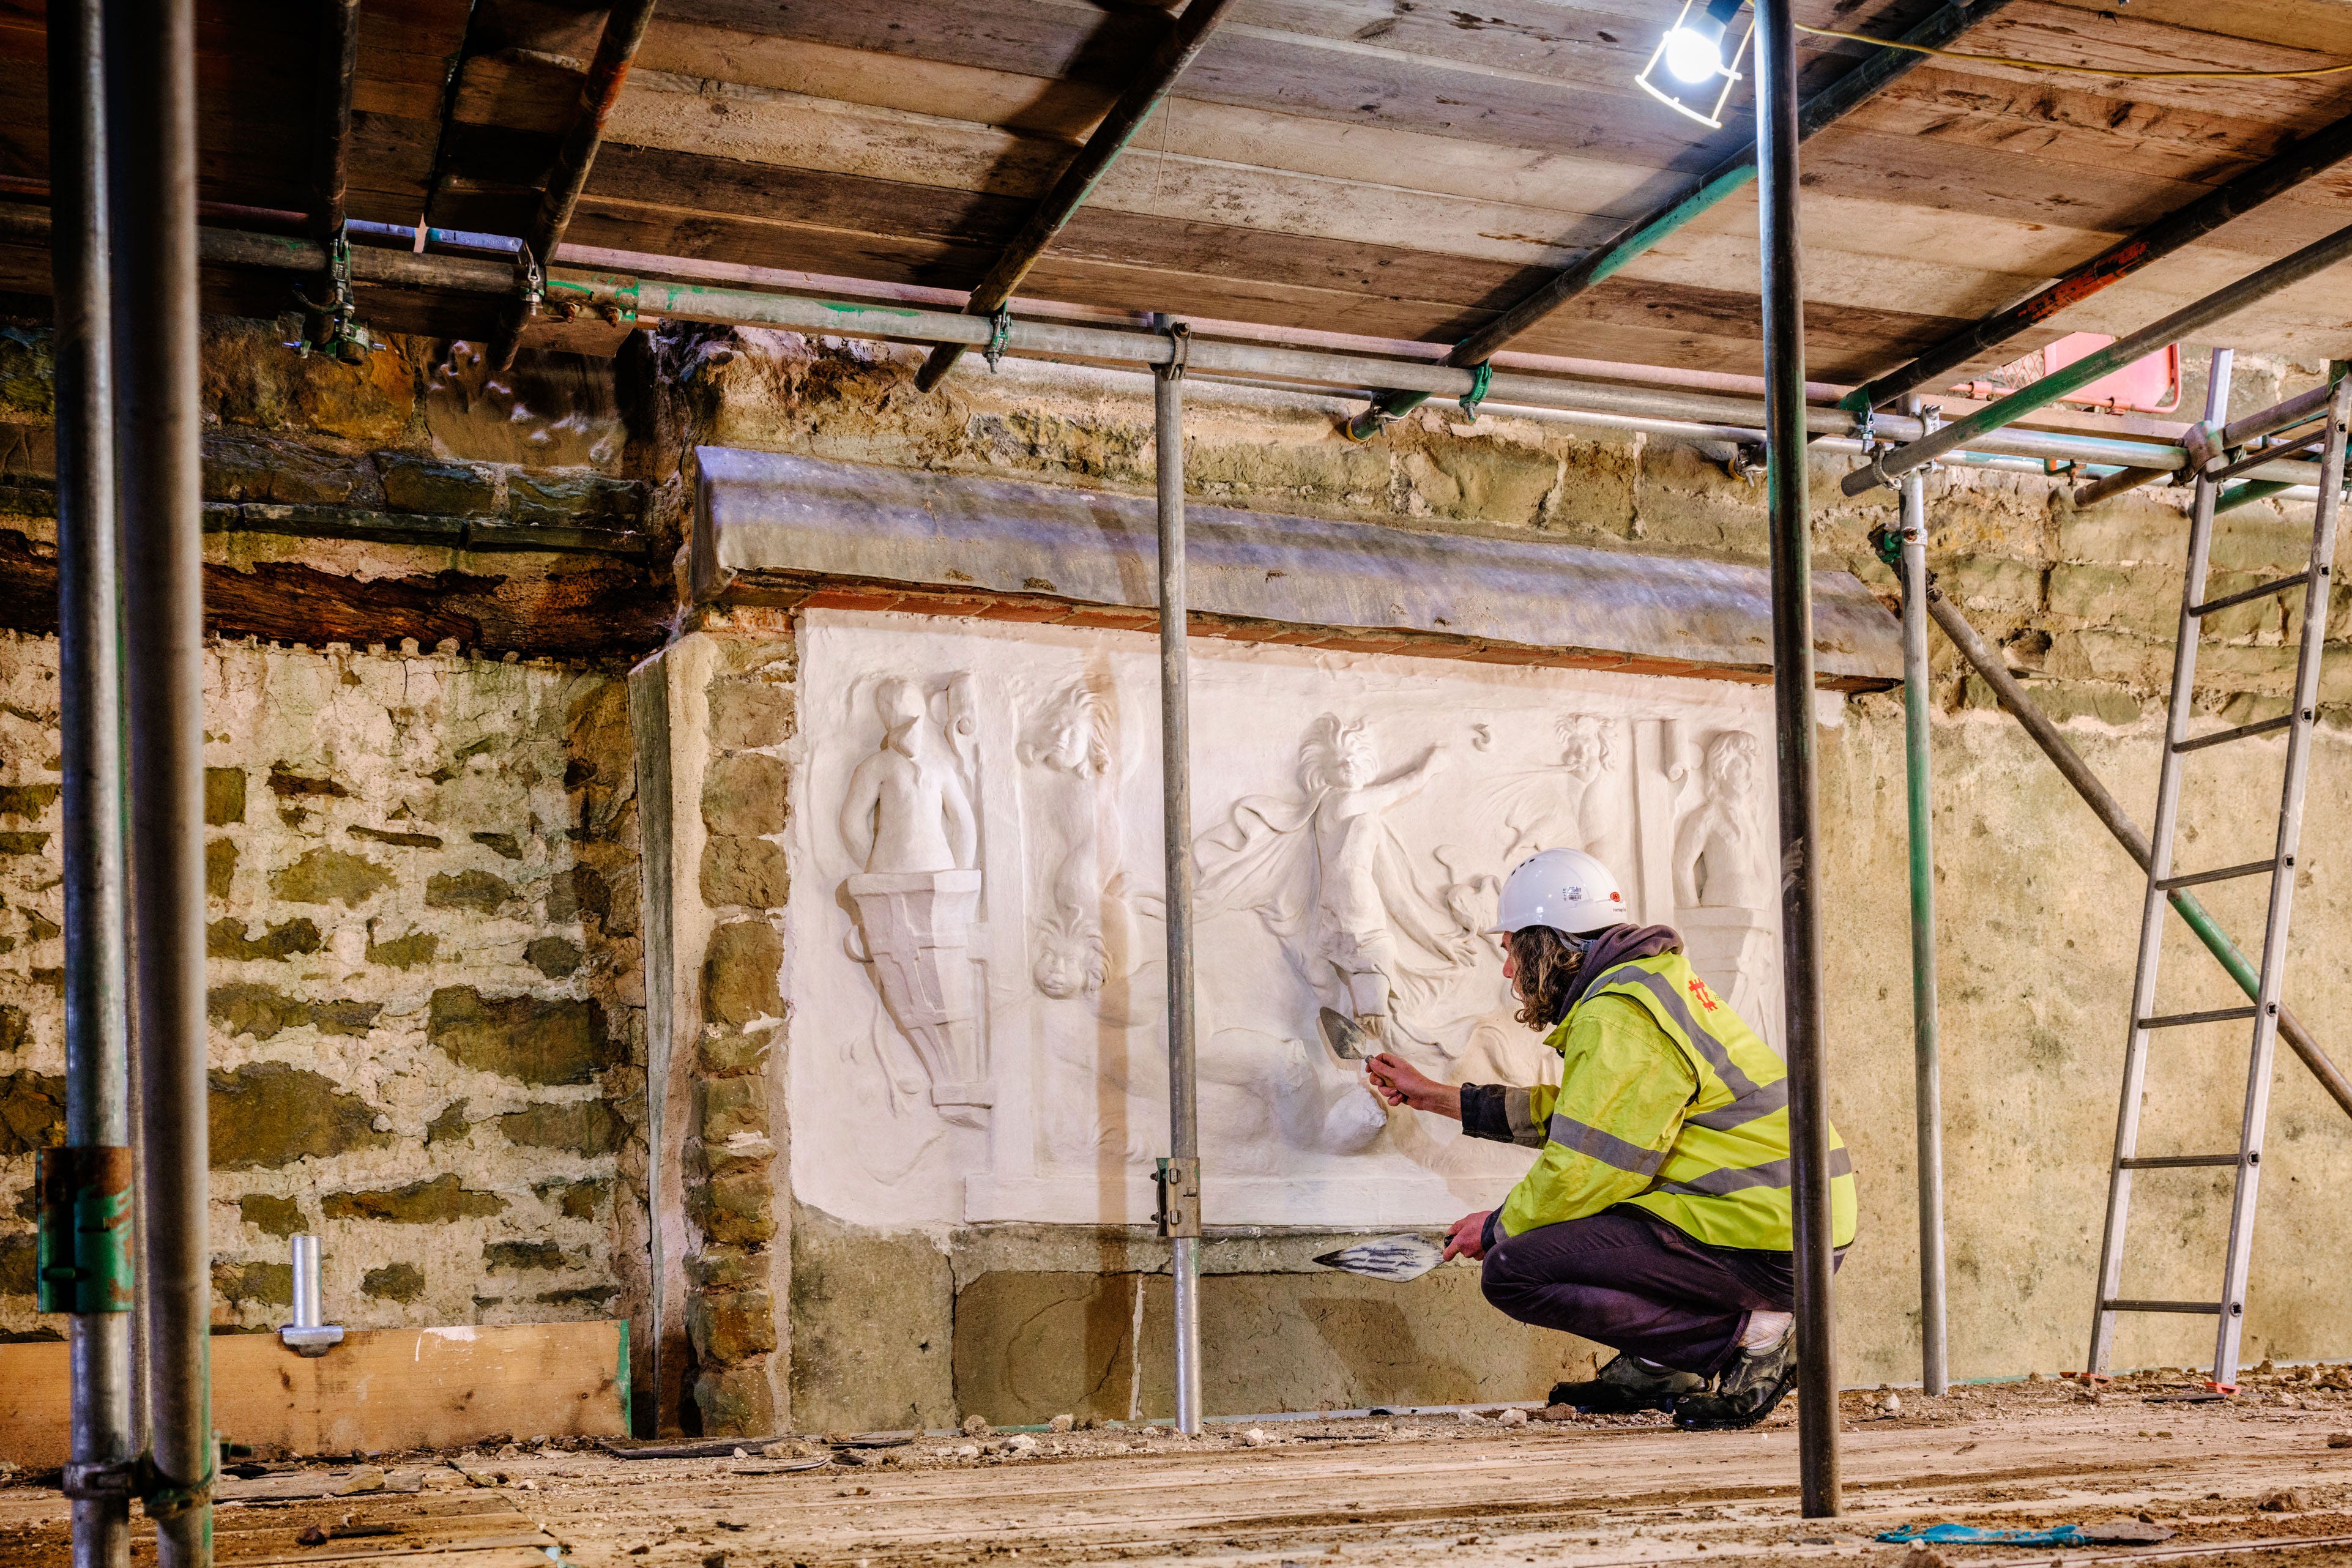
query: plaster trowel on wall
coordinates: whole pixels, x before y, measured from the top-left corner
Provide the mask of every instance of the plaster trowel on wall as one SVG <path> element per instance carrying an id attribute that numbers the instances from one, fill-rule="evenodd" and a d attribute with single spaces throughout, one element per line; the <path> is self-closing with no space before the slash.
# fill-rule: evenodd
<path id="1" fill-rule="evenodd" d="M 1400 1282 L 1413 1280 L 1435 1268 L 1444 1259 L 1441 1246 L 1421 1236 L 1406 1234 L 1377 1239 L 1314 1258 L 1314 1261 L 1324 1266 L 1372 1278 Z"/>
<path id="2" fill-rule="evenodd" d="M 1318 1027 L 1322 1039 L 1334 1054 L 1344 1061 L 1367 1061 L 1380 1053 L 1380 1044 L 1370 1034 L 1354 1020 L 1328 1007 L 1324 1007 L 1318 1010 Z"/>

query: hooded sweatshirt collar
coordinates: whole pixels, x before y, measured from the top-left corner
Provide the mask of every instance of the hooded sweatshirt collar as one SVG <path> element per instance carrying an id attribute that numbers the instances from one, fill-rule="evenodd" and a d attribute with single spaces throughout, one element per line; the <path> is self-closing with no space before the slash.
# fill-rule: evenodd
<path id="1" fill-rule="evenodd" d="M 1641 926 L 1623 924 L 1605 928 L 1589 948 L 1561 1017 L 1578 1006 L 1602 976 L 1626 963 L 1681 950 L 1682 942 L 1676 930 L 1663 925 Z"/>

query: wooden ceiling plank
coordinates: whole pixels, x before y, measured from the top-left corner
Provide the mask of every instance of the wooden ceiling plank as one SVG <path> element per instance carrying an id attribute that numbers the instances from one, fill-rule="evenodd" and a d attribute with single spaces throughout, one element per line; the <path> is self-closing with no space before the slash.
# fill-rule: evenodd
<path id="1" fill-rule="evenodd" d="M 2168 108 L 2057 85 L 2032 87 L 1929 66 L 1897 82 L 1850 115 L 1843 124 L 1853 131 L 1922 140 L 1956 142 L 2005 154 L 2103 171 L 2120 168 L 2147 176 L 2212 184 L 2267 156 L 2293 137 L 2292 130 L 2258 119 Z"/>
<path id="2" fill-rule="evenodd" d="M 632 84 L 660 72 L 688 79 L 806 94 L 848 103 L 929 114 L 1080 143 L 1117 95 L 1107 84 L 1009 72 L 678 20 L 666 10 L 656 14 Z"/>
<path id="3" fill-rule="evenodd" d="M 2352 60 L 2352 11 L 2333 0 L 2233 0 L 2222 6 L 2207 0 L 2134 0 L 2131 16 L 2137 24 L 2167 26 L 2191 33 L 2210 33 L 2252 43 L 2291 39 L 2296 46 L 2344 61 Z M 2115 0 L 2048 0 L 2054 8 L 2086 13 L 2095 19 L 2116 9 Z"/>
<path id="4" fill-rule="evenodd" d="M 2352 115 L 2324 131 L 2302 139 L 2225 186 L 2208 191 L 2070 272 L 2031 298 L 2012 306 L 1878 377 L 1853 396 L 1855 409 L 1885 406 L 1905 392 L 1942 376 L 1947 370 L 2039 325 L 2071 304 L 2225 226 L 2240 213 L 2268 204 L 2274 195 L 2352 155 Z"/>
<path id="5" fill-rule="evenodd" d="M 1759 142 L 1748 142 L 1706 168 L 1702 177 L 1667 204 L 1556 275 L 1475 333 L 1453 344 L 1446 361 L 1455 366 L 1481 365 L 1527 329 L 1611 277 L 1641 254 L 1758 178 Z M 1795 132 L 1800 141 L 1811 139 L 1890 80 L 1916 68 L 1922 57 L 1915 51 L 1879 49 L 1834 81 L 1805 97 L 1795 111 Z M 1930 49 L 1956 38 L 2012 0 L 1986 0 L 1973 11 L 1964 0 L 1950 0 L 1898 32 L 1899 42 Z M 1347 433 L 1356 440 L 1368 440 L 1384 423 L 1423 401 L 1423 393 L 1383 388 L 1349 423 Z"/>
<path id="6" fill-rule="evenodd" d="M 2313 68 L 2346 63 L 2346 59 L 2294 42 L 2251 42 L 2221 34 L 2144 21 L 2125 10 L 2085 11 L 2042 0 L 2020 0 L 1969 37 L 1968 51 L 2126 71 L 2210 70 L 2258 72 Z M 2139 103 L 2277 120 L 2303 130 L 2352 110 L 2352 80 L 2343 77 L 2293 79 L 2122 80 L 1948 60 L 1946 65 L 1977 75 L 2033 86 L 2104 86 Z"/>
<path id="7" fill-rule="evenodd" d="M 362 0 L 360 15 L 360 61 L 353 85 L 353 142 L 350 175 L 353 215 L 370 221 L 414 223 L 425 206 L 449 80 L 463 49 L 471 0 Z"/>
<path id="8" fill-rule="evenodd" d="M 1574 152 L 1696 173 L 1716 164 L 1750 133 L 1743 110 L 1727 113 L 1724 131 L 1711 134 L 1636 89 L 1631 80 L 1591 87 L 1539 87 L 1521 81 L 1484 78 L 1426 65 L 1312 54 L 1253 36 L 1217 39 L 1186 76 L 1185 97 L 1209 101 L 1266 109 L 1343 123 L 1377 123 L 1433 134 L 1558 152 Z"/>
<path id="9" fill-rule="evenodd" d="M 1619 162 L 1696 169 L 1708 165 L 1745 132 L 1744 121 L 1730 123 L 1705 146 L 1694 141 L 1692 123 L 1635 89 L 1629 77 L 1591 87 L 1542 85 L 1434 63 L 1308 49 L 1298 40 L 1220 36 L 1185 74 L 1185 97 L 1350 124 L 1377 124 L 1528 149 L 1604 156 Z M 1108 82 L 1149 43 L 1138 17 L 1017 0 L 972 0 L 950 7 L 920 0 L 866 0 L 856 6 L 782 0 L 674 0 L 663 9 L 667 18 L 1015 74 Z"/>
<path id="10" fill-rule="evenodd" d="M 1211 214 L 1228 224 L 1254 223 L 1287 232 L 1377 243 L 1421 240 L 1437 248 L 1509 260 L 1559 264 L 1563 257 L 1615 232 L 1622 219 L 1608 214 L 1561 213 L 1166 153 L 1156 148 L 1134 150 L 1103 177 L 1088 203 L 1124 211 Z M 614 141 L 696 158 L 717 156 L 786 170 L 822 171 L 1034 200 L 1046 189 L 1066 144 L 1020 139 L 987 127 L 912 124 L 799 98 L 766 95 L 758 102 L 656 91 L 641 83 L 614 115 Z"/>
<path id="11" fill-rule="evenodd" d="M 953 5 L 932 5 L 924 0 L 864 0 L 850 5 L 833 0 L 669 0 L 661 7 L 667 19 L 776 36 L 883 54 L 971 65 L 1004 72 L 1115 84 L 1130 63 L 1150 47 L 1164 23 L 1142 13 L 1095 13 L 1014 0 L 962 0 Z"/>
<path id="12" fill-rule="evenodd" d="M 1021 114 L 1052 83 L 924 61 L 908 77 L 863 70 L 861 62 L 903 63 L 882 56 L 700 30 L 688 37 L 673 23 L 652 37 L 615 120 L 643 142 L 642 119 L 676 114 L 709 126 L 720 141 L 745 139 L 744 157 L 761 156 L 748 145 L 762 134 L 788 135 L 793 120 L 803 121 L 806 140 L 866 135 L 914 143 L 920 125 L 933 124 L 992 169 L 1044 168 L 1053 147 L 1073 144 L 1059 128 L 1029 124 Z M 1136 152 L 1254 164 L 1307 174 L 1599 215 L 1630 215 L 1649 210 L 1675 186 L 1674 178 L 1648 165 L 1539 152 L 1377 126 L 1348 125 L 1185 98 L 1181 86 L 1139 138 Z M 719 39 L 725 79 L 668 68 L 685 63 L 681 49 L 700 37 Z M 863 110 L 919 119 L 878 121 L 872 129 L 849 128 L 822 115 L 854 116 Z M 745 62 L 730 42 L 747 38 L 782 57 Z M 656 105 L 632 102 L 656 93 L 701 96 L 709 102 L 691 106 L 674 96 Z M 682 125 L 663 132 L 673 139 L 688 134 Z M 715 141 L 707 151 L 729 152 Z"/>
<path id="13" fill-rule="evenodd" d="M 1483 0 L 1477 7 L 1397 5 L 1380 0 L 1245 0 L 1233 24 L 1245 35 L 1322 57 L 1347 53 L 1364 60 L 1474 68 L 1567 87 L 1620 89 L 1641 72 L 1663 29 L 1663 16 L 1643 15 L 1639 5 L 1559 5 L 1518 0 Z"/>
<path id="14" fill-rule="evenodd" d="M 1458 259 L 1396 248 L 1321 245 L 1252 229 L 1125 214 L 1088 207 L 1076 218 L 1049 258 L 1061 267 L 1082 263 L 1116 267 L 1145 292 L 1113 299 L 1090 295 L 1086 301 L 1132 309 L 1160 307 L 1175 277 L 1215 277 L 1228 286 L 1297 288 L 1320 296 L 1380 297 L 1413 307 L 1418 319 L 1475 320 L 1524 292 L 1533 269 L 1463 266 Z M 1686 329 L 1696 320 L 1753 323 L 1754 295 L 1675 281 L 1631 278 L 1570 319 L 1589 323 L 1618 309 Z M 1824 345 L 1860 351 L 1894 342 L 1929 341 L 1958 319 L 1824 299 L 1808 303 Z M 707 248 L 718 228 L 698 234 L 695 225 L 711 215 L 701 205 L 668 204 L 665 243 L 703 243 L 703 256 L 782 266 L 756 250 L 762 239 L 732 235 L 725 250 Z M 878 244 L 945 246 L 961 228 L 951 215 L 940 215 L 918 233 L 861 234 L 851 244 L 861 256 L 871 256 Z M 826 251 L 857 231 L 833 226 L 820 239 L 793 235 L 793 265 L 817 271 L 839 270 L 840 260 Z M 619 199 L 601 190 L 590 201 L 602 221 L 626 213 L 640 221 L 659 204 Z M 901 273 L 896 280 L 932 282 L 940 275 L 939 252 L 925 250 L 920 273 Z M 905 214 L 906 203 L 869 193 L 863 204 L 869 213 Z M 777 222 L 794 231 L 811 227 L 792 218 L 795 204 L 779 204 Z M 592 243 L 642 249 L 647 238 L 640 233 L 626 240 L 601 237 Z M 1037 298 L 1060 298 L 1039 283 L 1024 290 Z M 827 214 L 837 220 L 850 214 L 845 204 Z"/>
<path id="15" fill-rule="evenodd" d="M 2068 226 L 2091 226 L 2125 232 L 2142 226 L 2204 193 L 2206 189 L 2116 169 L 2098 173 L 1957 144 L 1905 139 L 1839 126 L 1808 142 L 1804 158 L 1807 192 L 1822 187 L 1848 194 L 1864 193 L 1887 204 L 1926 207 L 1952 214 L 1957 224 L 1977 216 Z"/>

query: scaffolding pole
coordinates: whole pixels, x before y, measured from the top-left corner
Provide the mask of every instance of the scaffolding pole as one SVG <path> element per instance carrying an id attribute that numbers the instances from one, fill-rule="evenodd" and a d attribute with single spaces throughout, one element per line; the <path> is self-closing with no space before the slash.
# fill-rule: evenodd
<path id="1" fill-rule="evenodd" d="M 1902 493 L 1899 562 L 1901 576 L 1913 992 L 1921 1325 L 1921 1387 L 1930 1396 L 1941 1396 L 1948 1387 L 1944 1174 L 1940 1112 L 1940 1072 L 1937 985 L 1930 740 L 1930 674 L 1927 647 L 1925 471 L 1905 476 Z"/>
<path id="2" fill-rule="evenodd" d="M 1814 657 L 1811 579 L 1798 143 L 1797 68 L 1791 0 L 1758 0 L 1756 29 L 1762 313 L 1766 352 L 1767 520 L 1769 534 L 1787 1051 L 1791 1155 L 1801 1506 L 1806 1517 L 1834 1516 L 1841 1509 L 1832 1282 L 1834 1268 L 1820 955 Z"/>
<path id="3" fill-rule="evenodd" d="M 1160 1164 L 1160 1231 L 1171 1240 L 1176 1423 L 1179 1431 L 1194 1436 L 1201 1430 L 1201 1348 L 1198 1291 L 1202 1224 L 1193 998 L 1192 880 L 1191 856 L 1186 566 L 1183 459 L 1182 380 L 1190 344 L 1185 325 L 1154 318 L 1172 350 L 1168 361 L 1154 367 L 1161 712 L 1161 747 L 1168 961 L 1168 1032 L 1171 1156 Z"/>
<path id="4" fill-rule="evenodd" d="M 68 1313 L 70 1430 L 68 1476 L 74 1568 L 129 1568 L 131 1558 L 129 1463 L 136 1448 L 132 1424 L 130 1095 L 124 914 L 119 633 L 109 314 L 110 283 L 102 22 L 96 5 L 56 8 L 47 31 L 54 298 L 67 1101 L 66 1145 L 42 1154 L 41 1311 Z"/>
<path id="5" fill-rule="evenodd" d="M 204 723 L 194 0 L 108 0 L 104 10 L 110 212 L 114 229 L 113 377 L 120 497 L 134 1042 L 140 1076 L 142 1288 L 150 1332 L 146 1351 L 150 1473 L 140 1490 L 158 1536 L 158 1568 L 207 1568 L 212 1557 L 212 1490 L 216 1470 L 209 1388 L 210 1300 L 202 752 Z"/>

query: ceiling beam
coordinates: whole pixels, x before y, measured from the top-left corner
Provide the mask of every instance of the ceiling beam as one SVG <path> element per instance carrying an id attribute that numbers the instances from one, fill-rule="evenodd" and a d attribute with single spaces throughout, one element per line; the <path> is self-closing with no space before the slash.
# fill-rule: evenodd
<path id="1" fill-rule="evenodd" d="M 1679 196 L 1559 272 L 1541 287 L 1459 343 L 1447 354 L 1446 364 L 1465 368 L 1480 364 L 1566 304 L 1610 278 L 1644 253 L 1756 179 L 1757 152 L 1752 143 L 1740 149 Z M 1801 143 L 1930 57 L 1906 49 L 1882 48 L 1805 102 L 1800 109 L 1797 131 Z M 1899 37 L 1899 42 L 1936 49 L 2008 5 L 2011 0 L 1951 0 Z M 1401 390 L 1381 391 L 1346 429 L 1352 439 L 1368 440 L 1386 423 L 1421 404 L 1427 394 Z"/>
<path id="2" fill-rule="evenodd" d="M 1850 393 L 1843 404 L 1857 413 L 1880 408 L 2028 331 L 2073 305 L 2207 235 L 2352 155 L 2352 117 L 2347 117 L 2294 142 L 2267 160 L 2075 267 L 2031 296 L 1967 329 Z"/>
<path id="3" fill-rule="evenodd" d="M 1003 308 L 1037 261 L 1235 5 L 1238 0 L 1192 0 L 970 296 L 965 310 L 970 315 L 992 316 Z M 961 344 L 940 344 L 933 350 L 917 373 L 916 385 L 924 392 L 933 389 L 965 350 Z"/>
<path id="4" fill-rule="evenodd" d="M 656 0 L 616 0 L 607 16 L 595 57 L 583 80 L 575 114 L 556 157 L 536 211 L 524 235 L 520 263 L 545 267 L 562 244 L 599 149 L 609 116 L 620 95 L 654 11 Z M 494 373 L 510 369 L 531 306 L 520 298 L 507 308 L 485 359 Z"/>
<path id="5" fill-rule="evenodd" d="M 312 198 L 310 210 L 314 237 L 331 242 L 343 226 L 347 209 L 348 173 L 352 130 L 353 87 L 357 66 L 359 0 L 327 0 L 320 12 L 319 45 L 319 139 L 314 159 Z"/>

